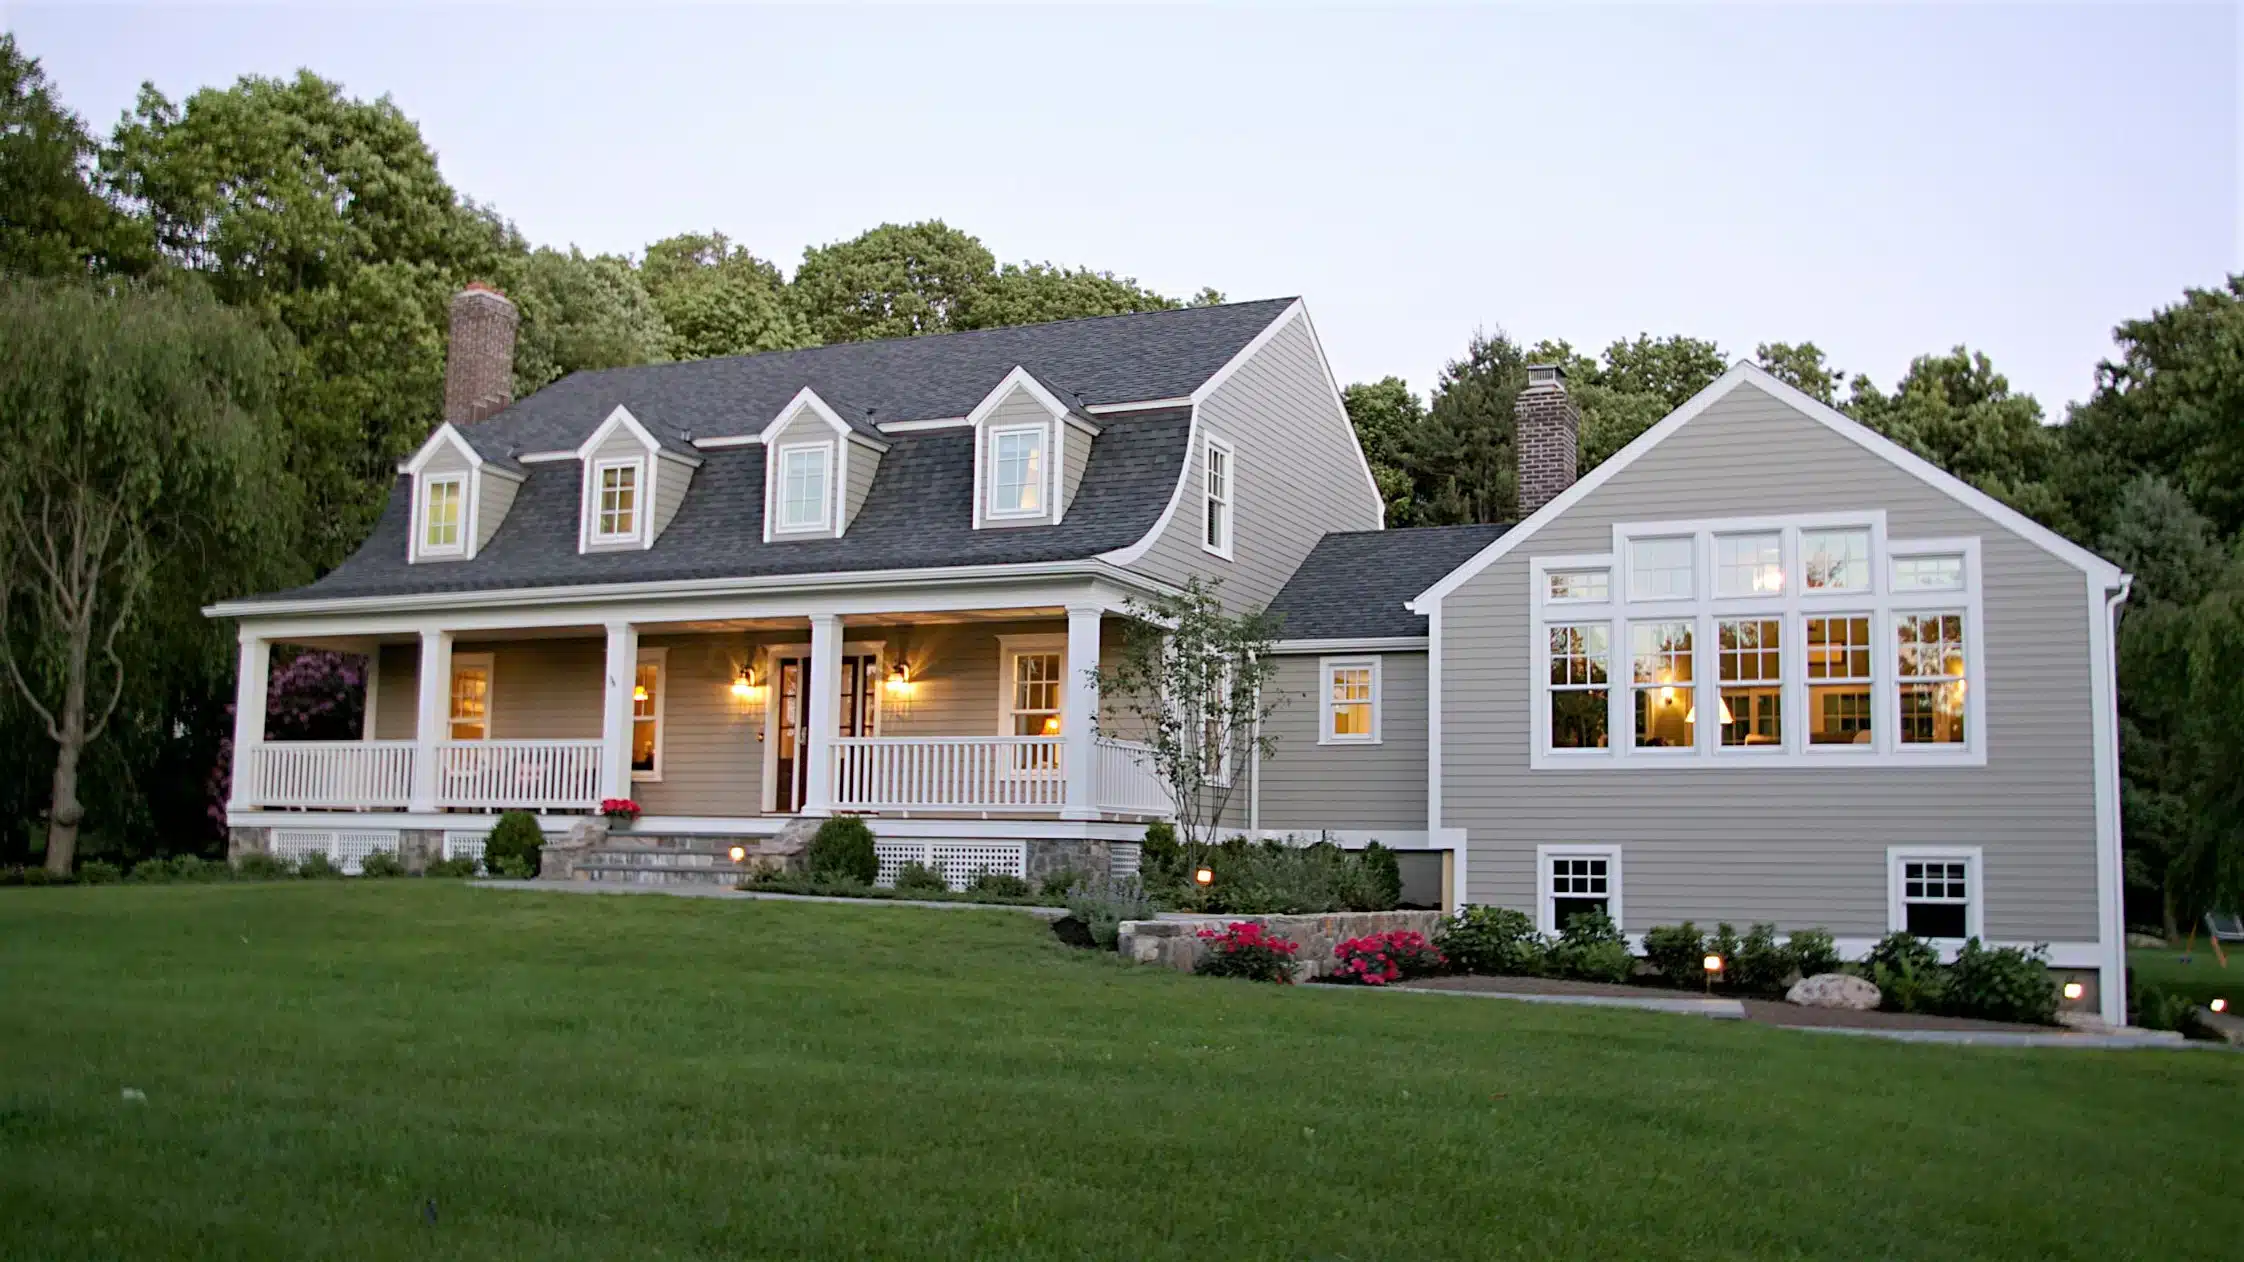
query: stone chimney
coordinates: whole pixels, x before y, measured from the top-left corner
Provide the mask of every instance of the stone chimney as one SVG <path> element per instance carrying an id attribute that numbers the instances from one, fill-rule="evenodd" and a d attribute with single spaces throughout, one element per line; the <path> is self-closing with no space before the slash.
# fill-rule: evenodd
<path id="1" fill-rule="evenodd" d="M 481 420 L 507 407 L 512 401 L 512 360 L 519 318 L 517 307 L 492 285 L 479 281 L 470 283 L 451 299 L 444 418 L 455 426 Z"/>
<path id="2" fill-rule="evenodd" d="M 1564 387 L 1565 370 L 1556 364 L 1530 365 L 1527 385 L 1515 401 L 1518 513 L 1523 519 L 1566 490 L 1576 479 L 1580 420 L 1579 411 Z"/>

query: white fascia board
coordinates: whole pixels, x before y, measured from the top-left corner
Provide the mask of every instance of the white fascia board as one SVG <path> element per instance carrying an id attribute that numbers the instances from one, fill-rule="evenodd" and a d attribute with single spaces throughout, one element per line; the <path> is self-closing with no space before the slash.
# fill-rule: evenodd
<path id="1" fill-rule="evenodd" d="M 1351 449 L 1357 454 L 1360 469 L 1379 513 L 1380 528 L 1384 529 L 1385 503 L 1359 437 L 1348 417 L 1344 400 L 1303 299 L 1299 305 L 1304 328 L 1310 338 L 1322 378 L 1336 412 L 1347 431 Z"/>
<path id="2" fill-rule="evenodd" d="M 450 422 L 443 422 L 401 468 L 404 473 L 417 477 L 439 450 L 447 445 L 463 454 L 472 469 L 480 469 L 486 462 L 473 448 Z"/>
<path id="3" fill-rule="evenodd" d="M 698 469 L 705 462 L 700 458 L 658 447 L 653 453 L 657 459 L 687 470 Z"/>
<path id="4" fill-rule="evenodd" d="M 569 450 L 543 451 L 523 454 L 515 457 L 516 462 L 524 464 L 546 463 L 579 460 L 578 453 L 573 449 Z"/>
<path id="5" fill-rule="evenodd" d="M 884 453 L 890 448 L 891 444 L 853 430 L 843 435 L 848 442 L 875 452 Z"/>
<path id="6" fill-rule="evenodd" d="M 2117 586 L 2124 576 L 2117 567 L 1832 408 L 1790 386 L 1750 362 L 1739 362 L 1685 403 L 1411 601 L 1407 607 L 1421 613 L 1529 539 L 1715 403 L 1748 383 L 1935 489 L 2109 586 Z"/>
<path id="7" fill-rule="evenodd" d="M 1356 637 L 1280 640 L 1273 643 L 1270 651 L 1279 654 L 1322 654 L 1345 653 L 1418 652 L 1428 651 L 1430 642 L 1428 636 L 1394 636 L 1390 637 Z"/>
<path id="8" fill-rule="evenodd" d="M 1124 402 L 1084 406 L 1084 411 L 1095 417 L 1137 411 L 1178 408 L 1188 406 L 1194 401 L 1189 395 L 1149 400 Z"/>
<path id="9" fill-rule="evenodd" d="M 660 452 L 662 444 L 622 405 L 617 405 L 608 416 L 577 449 L 576 455 L 579 460 L 590 460 L 594 452 L 619 428 L 625 429 L 650 453 Z"/>
<path id="10" fill-rule="evenodd" d="M 969 421 L 963 417 L 880 422 L 875 426 L 884 434 L 907 433 L 969 427 Z"/>
<path id="11" fill-rule="evenodd" d="M 1069 411 L 1069 406 L 1047 389 L 1023 366 L 1016 366 L 971 410 L 966 419 L 968 425 L 978 429 L 1015 390 L 1026 392 L 1053 418 L 1065 416 Z"/>
<path id="12" fill-rule="evenodd" d="M 847 422 L 810 387 L 804 386 L 759 433 L 758 440 L 768 444 L 803 411 L 807 410 L 821 419 L 838 435 L 853 432 Z"/>

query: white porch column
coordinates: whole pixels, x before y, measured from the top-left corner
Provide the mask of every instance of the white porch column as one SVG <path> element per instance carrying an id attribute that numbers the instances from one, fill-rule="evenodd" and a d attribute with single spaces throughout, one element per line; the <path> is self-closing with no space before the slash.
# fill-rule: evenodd
<path id="1" fill-rule="evenodd" d="M 434 812 L 437 808 L 439 777 L 438 743 L 449 737 L 453 634 L 448 631 L 422 630 L 417 665 L 416 749 L 409 809 L 416 812 Z"/>
<path id="2" fill-rule="evenodd" d="M 635 625 L 619 622 L 607 624 L 600 783 L 601 798 L 631 798 L 631 762 L 633 715 L 633 690 L 637 675 L 638 635 Z"/>
<path id="3" fill-rule="evenodd" d="M 1065 782 L 1062 818 L 1093 819 L 1099 814 L 1092 790 L 1097 690 L 1092 673 L 1100 663 L 1101 608 L 1070 606 L 1067 610 L 1067 640 L 1061 713 Z"/>
<path id="4" fill-rule="evenodd" d="M 809 693 L 809 712 L 802 738 L 807 744 L 805 785 L 800 814 L 818 816 L 832 814 L 834 782 L 834 752 L 832 743 L 838 732 L 843 625 L 839 615 L 815 614 L 810 616 L 811 634 Z"/>
<path id="5" fill-rule="evenodd" d="M 253 748 L 265 739 L 270 665 L 271 640 L 250 634 L 246 629 L 239 636 L 237 695 L 234 719 L 229 809 L 247 809 L 257 805 L 262 786 L 254 783 L 255 762 Z"/>

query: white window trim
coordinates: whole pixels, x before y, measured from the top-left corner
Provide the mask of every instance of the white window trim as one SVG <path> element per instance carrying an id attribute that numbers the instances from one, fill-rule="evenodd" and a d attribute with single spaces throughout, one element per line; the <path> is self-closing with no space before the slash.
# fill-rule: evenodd
<path id="1" fill-rule="evenodd" d="M 1527 670 L 1531 705 L 1530 766 L 1535 770 L 1667 766 L 1684 763 L 1820 768 L 1836 764 L 1884 767 L 1984 767 L 1987 759 L 1987 657 L 1980 541 L 1977 537 L 1892 540 L 1882 509 L 1857 512 L 1614 524 L 1610 553 L 1533 556 L 1528 567 L 1530 622 Z M 1693 673 L 1696 703 L 1703 714 L 1719 714 L 1718 622 L 1757 616 L 1783 619 L 1784 740 L 1775 746 L 1722 746 L 1719 723 L 1698 723 L 1694 748 L 1634 748 L 1631 622 L 1689 620 L 1695 624 Z M 1959 611 L 1965 618 L 1966 741 L 1957 747 L 1901 744 L 1896 614 L 1919 611 Z M 1806 617 L 1861 613 L 1871 618 L 1873 742 L 1862 746 L 1808 744 Z M 1600 750 L 1558 750 L 1550 747 L 1548 630 L 1551 625 L 1608 621 L 1608 748 Z M 1800 532 L 1849 526 L 1870 529 L 1872 585 L 1868 591 L 1807 592 L 1800 582 Z M 1780 531 L 1787 579 L 1783 593 L 1740 597 L 1713 596 L 1714 535 Z M 1627 546 L 1629 539 L 1685 536 L 1694 536 L 1695 599 L 1630 602 L 1625 594 Z M 1964 559 L 1964 590 L 1894 592 L 1890 577 L 1894 557 L 1953 554 Z M 1549 599 L 1550 572 L 1603 567 L 1614 570 L 1609 589 L 1618 598 L 1604 602 Z"/>
<path id="2" fill-rule="evenodd" d="M 633 545 L 641 543 L 648 527 L 649 489 L 648 460 L 644 456 L 598 459 L 592 466 L 589 487 L 587 541 L 594 546 Z M 632 528 L 629 532 L 609 533 L 601 529 L 601 499 L 603 478 L 608 471 L 627 468 L 633 470 Z"/>
<path id="3" fill-rule="evenodd" d="M 1041 423 L 1009 424 L 988 429 L 983 440 L 988 463 L 983 498 L 983 519 L 997 521 L 1036 520 L 1051 516 L 1051 507 L 1057 500 L 1051 473 L 1055 463 L 1051 426 Z M 1039 440 L 1037 488 L 1041 501 L 1035 509 L 999 509 L 996 502 L 999 485 L 995 476 L 998 468 L 997 453 L 1000 438 L 1016 434 L 1032 434 Z"/>
<path id="4" fill-rule="evenodd" d="M 1204 436 L 1202 448 L 1202 516 L 1200 541 L 1203 551 L 1227 560 L 1234 560 L 1238 515 L 1237 511 L 1239 466 L 1235 448 L 1225 439 L 1211 434 Z M 1224 455 L 1225 473 L 1222 498 L 1218 500 L 1211 491 L 1211 463 L 1207 453 L 1219 451 Z M 1221 547 L 1208 544 L 1208 529 L 1212 512 L 1219 504 L 1222 510 L 1223 528 Z"/>
<path id="5" fill-rule="evenodd" d="M 1966 939 L 1978 938 L 1985 943 L 1983 849 L 1979 847 L 1955 846 L 1899 846 L 1887 848 L 1888 900 L 1888 923 L 1890 932 L 1904 932 L 1907 923 L 1904 875 L 1905 861 L 1964 861 L 1967 866 L 1966 934 L 1964 939 L 1925 939 L 1946 948 L 1956 946 Z"/>
<path id="6" fill-rule="evenodd" d="M 1325 657 L 1319 660 L 1320 704 L 1319 709 L 1319 745 L 1378 745 L 1382 743 L 1383 681 L 1383 657 L 1373 656 Z M 1334 700 L 1333 695 L 1333 675 L 1336 670 L 1368 667 L 1370 675 L 1369 717 L 1370 732 L 1366 735 L 1336 735 L 1333 731 Z"/>
<path id="7" fill-rule="evenodd" d="M 771 461 L 768 522 L 770 535 L 828 535 L 832 533 L 838 464 L 835 440 L 785 442 L 774 449 Z M 786 471 L 789 454 L 807 450 L 816 450 L 823 453 L 825 465 L 825 484 L 820 500 L 820 514 L 816 524 L 790 525 L 786 523 Z"/>
<path id="8" fill-rule="evenodd" d="M 464 667 L 483 669 L 486 681 L 486 691 L 483 741 L 495 740 L 496 690 L 495 655 L 490 652 L 454 653 L 450 657 L 451 676 L 446 681 L 446 719 L 444 731 L 440 739 L 447 741 L 454 740 L 451 710 L 454 684 L 458 672 Z"/>
<path id="9" fill-rule="evenodd" d="M 416 474 L 417 500 L 413 538 L 415 558 L 468 557 L 474 528 L 472 490 L 474 478 L 471 470 Z M 453 545 L 431 546 L 428 542 L 429 504 L 434 488 L 441 484 L 456 485 L 459 494 L 458 535 Z"/>
<path id="10" fill-rule="evenodd" d="M 1021 656 L 1057 653 L 1060 663 L 1057 699 L 1062 739 L 1066 737 L 1068 717 L 1066 712 L 1067 682 L 1074 665 L 1069 659 L 1067 637 L 1064 633 L 998 635 L 999 663 L 995 731 L 999 737 L 1014 737 L 1013 720 L 1019 712 L 1014 708 L 1017 661 Z M 1007 778 L 1027 779 L 1059 777 L 1065 774 L 1066 759 L 1062 757 L 1054 768 L 1007 769 L 1000 773 Z"/>
<path id="11" fill-rule="evenodd" d="M 1554 894 L 1551 860 L 1559 858 L 1594 857 L 1608 860 L 1608 915 L 1616 927 L 1624 927 L 1622 846 L 1607 844 L 1538 845 L 1536 852 L 1537 903 L 1535 917 L 1538 931 L 1556 936 L 1563 927 L 1555 924 L 1552 909 Z"/>
<path id="12" fill-rule="evenodd" d="M 631 772 L 631 780 L 635 783 L 660 783 L 663 778 L 666 725 L 666 698 L 670 675 L 667 663 L 668 647 L 640 648 L 637 658 L 637 665 L 654 664 L 658 670 L 653 699 L 654 746 L 651 770 L 642 771 L 634 768 Z M 632 719 L 634 730 L 638 721 L 635 713 Z"/>

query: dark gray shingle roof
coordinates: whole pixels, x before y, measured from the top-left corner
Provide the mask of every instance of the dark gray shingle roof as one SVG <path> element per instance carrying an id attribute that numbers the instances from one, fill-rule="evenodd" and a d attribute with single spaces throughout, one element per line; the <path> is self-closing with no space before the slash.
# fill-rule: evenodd
<path id="1" fill-rule="evenodd" d="M 1283 617 L 1278 637 L 1288 640 L 1426 635 L 1426 619 L 1402 606 L 1508 530 L 1510 524 L 1487 524 L 1337 533 L 1325 536 L 1270 605 L 1270 611 Z"/>

